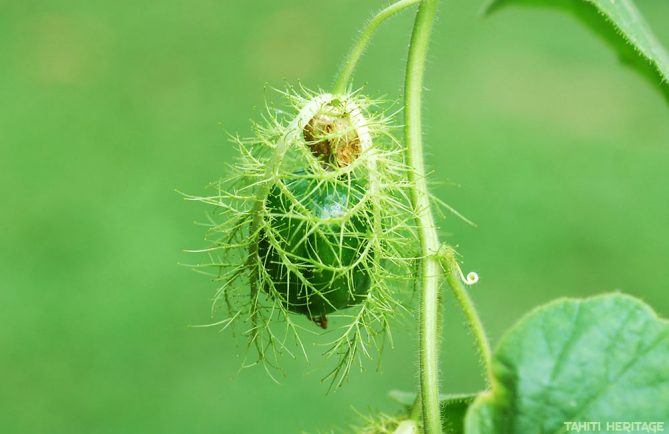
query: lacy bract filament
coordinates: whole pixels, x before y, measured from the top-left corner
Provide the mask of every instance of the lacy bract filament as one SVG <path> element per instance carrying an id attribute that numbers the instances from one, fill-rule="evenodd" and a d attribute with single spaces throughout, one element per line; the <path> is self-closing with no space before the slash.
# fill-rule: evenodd
<path id="1" fill-rule="evenodd" d="M 408 195 L 408 179 L 402 149 L 390 132 L 390 117 L 373 114 L 375 103 L 357 94 L 342 95 L 298 93 L 285 92 L 293 111 L 270 111 L 264 123 L 255 125 L 255 137 L 248 140 L 234 139 L 240 151 L 230 177 L 217 183 L 215 195 L 197 199 L 217 206 L 209 232 L 211 265 L 217 267 L 216 279 L 220 282 L 215 305 L 225 307 L 229 316 L 222 324 L 241 321 L 261 361 L 273 365 L 282 352 L 291 352 L 292 336 L 299 338 L 304 329 L 319 329 L 299 317 L 305 316 L 332 334 L 325 354 L 337 357 L 338 363 L 331 373 L 333 380 L 342 380 L 359 354 L 369 357 L 379 348 L 379 337 L 388 332 L 388 319 L 402 307 L 398 293 L 411 279 L 410 259 L 413 216 Z"/>

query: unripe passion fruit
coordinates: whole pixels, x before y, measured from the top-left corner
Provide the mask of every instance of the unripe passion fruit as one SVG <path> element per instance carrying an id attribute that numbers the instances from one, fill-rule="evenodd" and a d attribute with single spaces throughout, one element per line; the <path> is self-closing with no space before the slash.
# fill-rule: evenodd
<path id="1" fill-rule="evenodd" d="M 262 235 L 259 245 L 259 255 L 271 281 L 266 283 L 265 290 L 279 295 L 282 302 L 288 310 L 306 315 L 325 328 L 327 324 L 325 314 L 357 304 L 369 293 L 371 279 L 368 271 L 372 255 L 369 249 L 370 212 L 365 205 L 365 190 L 359 182 L 351 179 L 324 182 L 307 176 L 305 172 L 301 171 L 283 182 L 285 189 L 275 185 L 266 201 L 267 217 L 272 234 L 279 244 L 279 249 L 270 243 L 267 234 Z"/>

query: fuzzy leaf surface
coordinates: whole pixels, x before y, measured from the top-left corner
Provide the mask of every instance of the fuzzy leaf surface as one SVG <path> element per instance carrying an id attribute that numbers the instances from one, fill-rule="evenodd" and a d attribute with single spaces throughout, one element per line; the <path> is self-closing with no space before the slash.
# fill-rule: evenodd
<path id="1" fill-rule="evenodd" d="M 669 103 L 669 54 L 653 33 L 650 27 L 635 5 L 632 0 L 492 0 L 487 4 L 486 13 L 490 13 L 508 4 L 519 4 L 533 6 L 547 6 L 563 10 L 571 13 L 585 25 L 603 38 L 618 54 L 622 62 L 634 68 L 659 88 Z"/>
<path id="2" fill-rule="evenodd" d="M 442 422 L 442 428 L 444 433 L 449 434 L 463 434 L 465 431 L 465 417 L 468 409 L 475 400 L 476 395 L 472 394 L 464 394 L 462 395 L 450 395 L 440 396 L 440 403 Z"/>
<path id="3" fill-rule="evenodd" d="M 481 394 L 467 412 L 465 424 L 467 434 L 494 434 L 561 433 L 568 432 L 565 422 L 602 422 L 602 432 L 606 432 L 606 422 L 662 422 L 669 426 L 669 322 L 658 318 L 646 304 L 630 296 L 613 294 L 581 300 L 565 299 L 548 304 L 529 314 L 507 333 L 494 353 L 493 364 L 494 385 L 491 392 Z M 627 432 L 642 432 L 633 429 Z"/>

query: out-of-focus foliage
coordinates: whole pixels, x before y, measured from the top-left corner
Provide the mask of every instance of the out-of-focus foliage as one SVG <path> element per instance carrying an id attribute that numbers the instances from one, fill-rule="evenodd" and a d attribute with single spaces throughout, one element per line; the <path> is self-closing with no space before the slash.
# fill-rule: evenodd
<path id="1" fill-rule="evenodd" d="M 571 13 L 585 25 L 593 30 L 612 46 L 620 57 L 621 61 L 635 68 L 641 73 L 664 94 L 669 102 L 669 54 L 654 34 L 645 19 L 640 13 L 634 0 L 491 0 L 487 9 L 490 12 L 506 5 L 514 3 L 535 6 L 542 6 L 560 9 Z"/>

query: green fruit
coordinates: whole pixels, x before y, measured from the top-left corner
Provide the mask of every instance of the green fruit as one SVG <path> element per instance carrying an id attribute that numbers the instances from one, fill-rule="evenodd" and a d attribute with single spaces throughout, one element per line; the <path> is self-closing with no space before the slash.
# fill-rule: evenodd
<path id="1" fill-rule="evenodd" d="M 371 281 L 368 269 L 373 255 L 369 252 L 361 262 L 360 259 L 368 247 L 369 240 L 370 212 L 364 206 L 348 217 L 350 210 L 364 200 L 365 193 L 362 185 L 356 181 L 346 180 L 319 184 L 318 180 L 306 177 L 304 172 L 297 172 L 295 177 L 283 181 L 287 192 L 275 185 L 266 201 L 267 219 L 273 234 L 279 242 L 285 258 L 267 241 L 267 233 L 262 235 L 259 245 L 259 255 L 272 283 L 266 282 L 264 289 L 272 294 L 272 290 L 279 294 L 284 305 L 289 310 L 307 315 L 310 319 L 319 319 L 322 327 L 327 326 L 325 314 L 357 304 L 369 293 Z M 290 268 L 286 264 L 286 259 L 290 261 Z"/>

